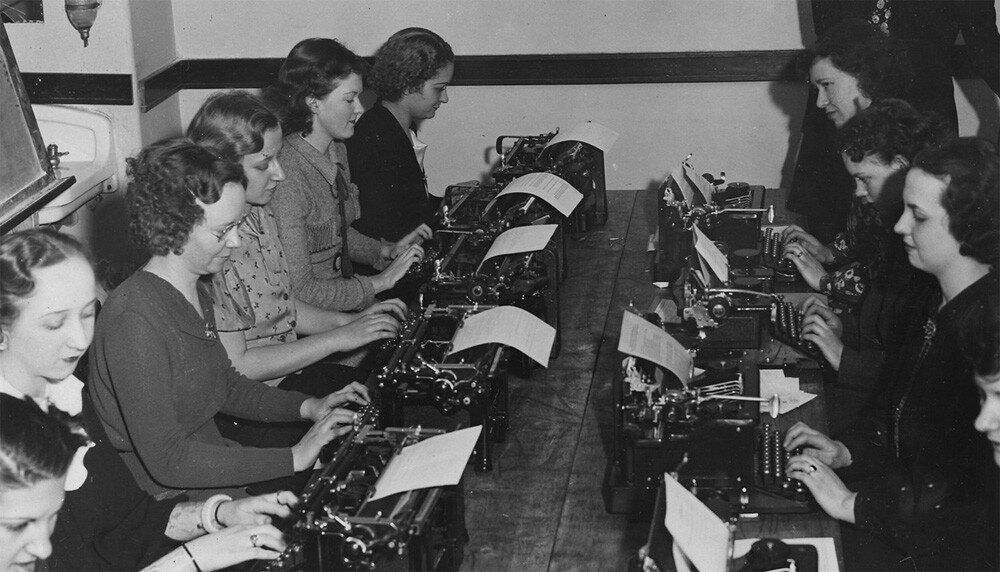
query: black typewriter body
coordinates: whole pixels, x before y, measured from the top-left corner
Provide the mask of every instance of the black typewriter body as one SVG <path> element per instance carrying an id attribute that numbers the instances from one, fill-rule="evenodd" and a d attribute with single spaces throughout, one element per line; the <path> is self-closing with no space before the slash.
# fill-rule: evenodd
<path id="1" fill-rule="evenodd" d="M 464 545 L 467 541 L 461 486 L 429 488 L 401 493 L 373 501 L 368 500 L 373 487 L 389 462 L 402 448 L 444 431 L 391 428 L 377 430 L 377 411 L 373 405 L 361 410 L 355 428 L 342 442 L 323 453 L 327 459 L 323 468 L 315 472 L 303 491 L 291 517 L 277 524 L 285 534 L 286 550 L 275 560 L 257 562 L 254 571 L 399 570 L 457 570 L 461 563 Z"/>
<path id="2" fill-rule="evenodd" d="M 405 408 L 412 405 L 432 405 L 445 415 L 452 415 L 460 411 L 468 412 L 470 426 L 482 425 L 483 429 L 473 454 L 474 469 L 481 472 L 492 469 L 492 441 L 502 441 L 506 438 L 508 392 L 506 366 L 509 350 L 500 344 L 487 344 L 450 355 L 451 341 L 465 316 L 495 307 L 490 305 L 438 306 L 432 304 L 406 322 L 396 338 L 383 343 L 374 356 L 374 366 L 368 385 L 377 389 L 383 417 L 388 425 L 401 426 L 405 425 Z"/>

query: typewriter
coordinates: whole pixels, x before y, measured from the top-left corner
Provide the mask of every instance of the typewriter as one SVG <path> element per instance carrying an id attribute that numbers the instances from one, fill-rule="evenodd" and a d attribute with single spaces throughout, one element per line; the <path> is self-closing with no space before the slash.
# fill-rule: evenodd
<path id="1" fill-rule="evenodd" d="M 490 305 L 439 306 L 431 304 L 425 309 L 411 311 L 411 318 L 405 322 L 396 338 L 383 342 L 372 356 L 374 366 L 367 386 L 377 388 L 380 398 L 382 415 L 389 426 L 404 426 L 404 409 L 411 405 L 434 405 L 444 416 L 466 410 L 470 419 L 469 426 L 482 425 L 483 429 L 473 455 L 474 468 L 480 472 L 492 470 L 492 441 L 503 442 L 508 426 L 508 385 L 506 366 L 509 350 L 500 344 L 487 344 L 450 355 L 451 341 L 466 316 L 495 307 Z"/>
<path id="2" fill-rule="evenodd" d="M 501 162 L 491 175 L 498 185 L 505 185 L 516 178 L 532 172 L 548 172 L 561 177 L 584 195 L 584 199 L 568 219 L 569 232 L 587 232 L 594 224 L 603 225 L 607 222 L 608 211 L 603 152 L 588 144 L 577 141 L 563 141 L 546 147 L 557 132 L 533 136 L 502 135 L 496 139 L 496 149 Z"/>
<path id="3" fill-rule="evenodd" d="M 737 360 L 699 360 L 695 362 L 706 371 L 683 388 L 676 377 L 648 361 L 623 354 L 621 365 L 612 382 L 614 404 L 612 438 L 613 450 L 602 488 L 606 511 L 613 513 L 640 512 L 648 507 L 664 473 L 670 472 L 721 513 L 804 512 L 815 510 L 815 503 L 799 482 L 783 474 L 788 455 L 781 446 L 783 436 L 767 422 L 761 422 L 758 402 L 740 400 L 745 391 Z M 773 415 L 777 414 L 779 403 L 774 399 L 770 404 Z"/>
<path id="4" fill-rule="evenodd" d="M 423 489 L 396 494 L 376 501 L 369 501 L 370 491 L 389 461 L 404 447 L 444 431 L 437 430 L 389 428 L 377 431 L 377 410 L 373 405 L 360 410 L 354 429 L 339 445 L 324 452 L 326 466 L 315 472 L 303 491 L 291 517 L 278 525 L 284 531 L 287 548 L 276 560 L 258 562 L 252 570 L 260 571 L 366 570 L 381 569 L 426 570 L 457 570 L 461 563 L 466 536 L 461 486 Z"/>

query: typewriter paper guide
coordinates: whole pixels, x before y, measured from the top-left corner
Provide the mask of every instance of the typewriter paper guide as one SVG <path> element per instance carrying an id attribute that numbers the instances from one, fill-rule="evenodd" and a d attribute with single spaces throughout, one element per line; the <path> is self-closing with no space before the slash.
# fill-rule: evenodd
<path id="1" fill-rule="evenodd" d="M 515 193 L 526 193 L 537 197 L 543 200 L 554 208 L 564 216 L 569 216 L 583 198 L 582 194 L 566 181 L 559 177 L 549 173 L 537 172 L 522 176 L 514 180 L 496 196 L 502 196 Z"/>
<path id="2" fill-rule="evenodd" d="M 461 326 L 456 332 L 452 340 L 452 348 L 450 355 L 478 345 L 497 343 L 515 348 L 543 366 L 547 367 L 550 353 L 555 337 L 556 330 L 544 321 L 524 310 L 513 306 L 502 306 L 465 317 Z"/>
<path id="3" fill-rule="evenodd" d="M 673 537 L 674 542 L 694 565 L 701 571 L 727 571 L 732 549 L 732 529 L 695 496 L 667 473 L 664 477 L 666 506 L 664 525 Z"/>
<path id="4" fill-rule="evenodd" d="M 712 203 L 712 187 L 707 180 L 697 174 L 687 162 L 682 162 L 679 166 L 673 169 L 668 176 L 665 185 L 676 197 L 679 190 L 680 195 L 689 206 L 696 206 Z"/>
<path id="5" fill-rule="evenodd" d="M 400 452 L 392 458 L 374 486 L 375 492 L 368 500 L 374 501 L 397 493 L 419 489 L 454 485 L 458 484 L 482 430 L 482 426 L 476 426 L 428 438 L 418 443 L 404 447 Z"/>
<path id="6" fill-rule="evenodd" d="M 558 225 L 554 224 L 546 225 L 532 225 L 513 228 L 497 236 L 484 258 L 483 261 L 498 256 L 510 254 L 534 252 L 544 249 L 553 235 Z"/>
<path id="7" fill-rule="evenodd" d="M 692 358 L 686 349 L 675 339 L 662 329 L 642 318 L 625 310 L 619 340 L 618 351 L 650 361 L 670 371 L 686 386 L 690 378 L 691 372 Z"/>
<path id="8" fill-rule="evenodd" d="M 584 122 L 556 135 L 544 146 L 547 148 L 555 144 L 565 141 L 579 141 L 590 145 L 597 148 L 605 153 L 617 140 L 619 134 L 613 130 L 596 123 L 590 122 Z"/>

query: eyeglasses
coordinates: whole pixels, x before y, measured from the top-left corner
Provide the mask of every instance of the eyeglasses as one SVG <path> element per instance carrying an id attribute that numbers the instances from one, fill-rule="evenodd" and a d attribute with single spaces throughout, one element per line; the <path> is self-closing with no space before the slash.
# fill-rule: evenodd
<path id="1" fill-rule="evenodd" d="M 220 231 L 217 232 L 213 231 L 209 231 L 219 242 L 223 242 L 230 232 L 240 227 L 249 215 L 245 214 L 238 220 L 228 225 Z"/>

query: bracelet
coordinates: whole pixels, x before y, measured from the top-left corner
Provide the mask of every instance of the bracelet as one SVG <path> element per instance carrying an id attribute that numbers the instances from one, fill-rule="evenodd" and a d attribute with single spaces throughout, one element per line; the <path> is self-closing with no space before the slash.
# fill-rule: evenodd
<path id="1" fill-rule="evenodd" d="M 196 572 L 202 572 L 202 570 L 194 557 L 185 543 L 180 545 L 187 554 L 191 560 L 195 568 Z"/>
<path id="2" fill-rule="evenodd" d="M 219 506 L 224 502 L 231 501 L 232 497 L 222 494 L 218 494 L 209 498 L 202 507 L 201 514 L 201 523 L 206 532 L 211 533 L 220 531 L 224 526 L 217 520 L 217 514 Z"/>

